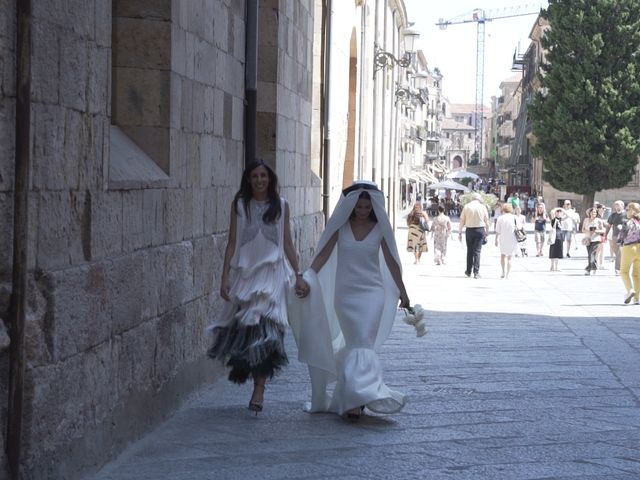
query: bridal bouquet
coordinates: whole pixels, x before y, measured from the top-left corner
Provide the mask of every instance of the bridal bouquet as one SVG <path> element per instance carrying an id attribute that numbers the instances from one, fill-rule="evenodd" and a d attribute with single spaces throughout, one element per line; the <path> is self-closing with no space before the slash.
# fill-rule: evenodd
<path id="1" fill-rule="evenodd" d="M 401 308 L 405 314 L 403 319 L 406 324 L 411 325 L 415 328 L 417 337 L 423 337 L 426 333 L 426 323 L 424 319 L 424 310 L 420 304 L 416 304 L 412 307 Z"/>

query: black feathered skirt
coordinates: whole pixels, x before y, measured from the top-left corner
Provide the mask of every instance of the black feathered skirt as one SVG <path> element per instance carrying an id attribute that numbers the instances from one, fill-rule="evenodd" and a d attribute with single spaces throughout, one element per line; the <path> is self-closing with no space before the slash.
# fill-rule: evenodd
<path id="1" fill-rule="evenodd" d="M 209 357 L 220 361 L 230 368 L 229 380 L 235 383 L 243 384 L 250 378 L 271 378 L 289 362 L 284 347 L 284 326 L 262 315 L 258 324 L 245 326 L 235 320 L 227 327 L 217 327 L 213 329 L 214 341 L 208 352 Z"/>

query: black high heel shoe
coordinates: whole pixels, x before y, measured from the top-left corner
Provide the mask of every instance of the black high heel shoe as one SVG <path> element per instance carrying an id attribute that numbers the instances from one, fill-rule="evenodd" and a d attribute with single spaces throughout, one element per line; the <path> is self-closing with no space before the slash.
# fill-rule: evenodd
<path id="1" fill-rule="evenodd" d="M 248 408 L 250 411 L 255 412 L 256 417 L 258 415 L 257 414 L 263 410 L 263 404 L 264 400 L 263 400 L 259 402 L 252 399 L 249 403 Z M 254 384 L 254 394 L 256 388 L 262 388 L 263 396 L 264 394 L 265 384 Z"/>
<path id="2" fill-rule="evenodd" d="M 364 406 L 360 406 L 359 408 L 355 408 L 350 410 L 346 413 L 346 418 L 350 420 L 355 421 L 359 420 L 365 408 Z"/>

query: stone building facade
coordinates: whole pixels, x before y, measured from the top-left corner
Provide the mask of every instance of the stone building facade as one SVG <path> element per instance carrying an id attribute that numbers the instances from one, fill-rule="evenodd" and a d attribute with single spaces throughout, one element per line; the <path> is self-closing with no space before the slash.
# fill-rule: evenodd
<path id="1" fill-rule="evenodd" d="M 96 468 L 173 411 L 191 392 L 222 374 L 206 357 L 205 326 L 219 308 L 218 285 L 229 220 L 229 208 L 244 166 L 244 86 L 246 15 L 244 0 L 137 0 L 32 1 L 32 44 L 30 84 L 30 174 L 28 187 L 27 268 L 24 363 L 11 368 L 24 368 L 21 479 L 75 478 Z M 257 153 L 273 165 L 280 178 L 281 191 L 291 205 L 293 233 L 306 266 L 322 226 L 320 182 L 311 167 L 312 84 L 314 17 L 314 0 L 272 0 L 259 2 Z M 9 342 L 4 327 L 13 323 L 8 306 L 12 287 L 14 220 L 13 216 L 16 109 L 16 1 L 0 0 L 0 391 L 0 429 L 6 431 L 9 376 Z M 3 478 L 7 461 L 1 458 Z"/>
<path id="2" fill-rule="evenodd" d="M 392 223 L 396 222 L 396 211 L 402 207 L 399 168 L 401 154 L 402 105 L 395 97 L 397 85 L 404 81 L 407 68 L 391 60 L 384 67 L 376 62 L 385 56 L 383 51 L 397 59 L 404 58 L 409 49 L 406 40 L 408 17 L 403 0 L 316 0 L 316 29 L 314 83 L 319 88 L 314 88 L 312 142 L 312 159 L 319 159 L 316 166 L 318 174 L 322 179 L 326 215 L 338 201 L 342 189 L 357 178 L 375 181 L 385 193 Z"/>

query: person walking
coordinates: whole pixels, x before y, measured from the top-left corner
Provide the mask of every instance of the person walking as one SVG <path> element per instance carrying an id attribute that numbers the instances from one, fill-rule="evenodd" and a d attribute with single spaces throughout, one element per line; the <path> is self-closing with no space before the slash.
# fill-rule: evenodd
<path id="1" fill-rule="evenodd" d="M 414 264 L 419 264 L 423 253 L 428 251 L 427 237 L 426 234 L 429 230 L 429 219 L 427 213 L 423 211 L 422 206 L 420 202 L 416 202 L 407 217 L 408 232 L 407 245 L 407 251 L 414 253 Z"/>
<path id="2" fill-rule="evenodd" d="M 602 245 L 602 236 L 606 230 L 604 222 L 602 219 L 598 218 L 597 213 L 595 208 L 589 208 L 586 213 L 586 217 L 583 222 L 582 229 L 584 236 L 584 242 L 587 249 L 588 263 L 587 267 L 585 269 L 585 275 L 594 275 L 598 269 L 597 260 L 597 254 L 599 246 Z"/>
<path id="3" fill-rule="evenodd" d="M 515 208 L 513 213 L 515 218 L 516 229 L 524 233 L 523 239 L 518 241 L 518 247 L 520 251 L 521 256 L 524 257 L 528 256 L 527 250 L 526 223 L 526 216 L 522 212 L 520 207 Z"/>
<path id="4" fill-rule="evenodd" d="M 445 259 L 447 251 L 447 243 L 452 230 L 452 223 L 449 217 L 445 215 L 443 206 L 439 205 L 437 209 L 438 210 L 438 214 L 431 224 L 431 229 L 434 245 L 434 260 L 437 265 L 445 264 Z"/>
<path id="5" fill-rule="evenodd" d="M 382 380 L 382 367 L 376 351 L 389 334 L 395 318 L 399 299 L 401 307 L 409 307 L 410 303 L 402 277 L 401 265 L 392 228 L 384 208 L 384 196 L 374 183 L 361 181 L 345 189 L 319 240 L 316 256 L 303 276 L 309 283 L 311 292 L 307 300 L 292 303 L 299 306 L 298 313 L 289 315 L 299 351 L 299 359 L 308 365 L 312 386 L 312 400 L 307 409 L 311 412 L 333 412 L 357 421 L 365 407 L 377 413 L 396 413 L 406 404 L 404 395 L 389 388 Z M 327 393 L 327 385 L 336 382 L 332 395 Z"/>
<path id="6" fill-rule="evenodd" d="M 225 301 L 219 314 L 208 329 L 213 335 L 213 342 L 208 355 L 230 367 L 229 380 L 242 385 L 249 379 L 253 379 L 253 390 L 248 408 L 257 414 L 263 409 L 265 383 L 289 362 L 284 347 L 284 334 L 288 324 L 287 309 L 287 293 L 294 284 L 299 296 L 308 294 L 308 287 L 299 270 L 298 257 L 290 233 L 288 203 L 278 194 L 278 179 L 273 170 L 263 161 L 255 161 L 248 165 L 243 172 L 240 187 L 231 204 L 228 240 L 225 251 L 221 278 L 220 295 Z"/>
<path id="7" fill-rule="evenodd" d="M 604 261 L 604 247 L 606 240 L 606 231 L 607 223 L 604 217 L 606 210 L 606 206 L 600 203 L 596 203 L 595 208 L 597 216 L 602 222 L 602 224 L 605 230 L 601 235 L 600 239 L 600 243 L 597 248 L 596 253 L 596 258 L 598 269 L 605 270 Z"/>
<path id="8" fill-rule="evenodd" d="M 465 236 L 467 253 L 467 257 L 465 275 L 470 278 L 472 271 L 476 279 L 480 278 L 480 258 L 482 246 L 486 241 L 490 225 L 487 208 L 483 201 L 482 196 L 478 193 L 474 193 L 470 202 L 465 205 L 460 215 L 459 230 L 459 239 L 461 242 L 463 229 L 465 230 Z"/>
<path id="9" fill-rule="evenodd" d="M 620 246 L 618 242 L 618 236 L 622 229 L 627 219 L 624 210 L 624 201 L 618 200 L 613 203 L 613 211 L 608 218 L 607 221 L 605 237 L 609 239 L 610 251 L 614 264 L 614 271 L 616 275 L 619 275 L 621 258 Z"/>
<path id="10" fill-rule="evenodd" d="M 513 214 L 513 207 L 511 203 L 504 203 L 502 206 L 502 212 L 497 221 L 495 229 L 496 234 L 495 241 L 495 245 L 500 248 L 500 262 L 502 271 L 501 278 L 508 278 L 511 268 L 511 257 L 517 249 L 517 242 L 515 232 L 517 227 L 516 218 Z"/>
<path id="11" fill-rule="evenodd" d="M 550 271 L 559 271 L 558 266 L 559 259 L 563 258 L 563 245 L 564 241 L 562 227 L 562 222 L 566 216 L 563 209 L 559 207 L 557 207 L 550 212 L 551 222 L 550 220 L 549 245 L 549 258 L 551 262 L 550 267 Z"/>
<path id="12" fill-rule="evenodd" d="M 546 208 L 544 203 L 539 203 L 536 205 L 535 212 L 533 217 L 534 223 L 534 235 L 536 246 L 537 251 L 536 256 L 539 257 L 543 256 L 542 250 L 545 242 L 546 226 L 549 221 L 549 218 L 546 212 Z"/>
<path id="13" fill-rule="evenodd" d="M 631 201 L 627 206 L 626 220 L 623 225 L 619 235 L 619 240 L 622 244 L 620 254 L 621 259 L 620 266 L 620 275 L 626 290 L 624 298 L 624 303 L 629 304 L 633 298 L 635 304 L 640 304 L 640 204 Z M 631 277 L 630 275 L 631 267 L 633 269 Z"/>
<path id="14" fill-rule="evenodd" d="M 566 254 L 567 258 L 570 258 L 571 245 L 577 231 L 577 227 L 580 223 L 580 217 L 573 207 L 571 201 L 571 200 L 566 199 L 563 204 L 565 215 L 562 220 L 562 232 L 566 245 Z"/>

